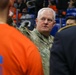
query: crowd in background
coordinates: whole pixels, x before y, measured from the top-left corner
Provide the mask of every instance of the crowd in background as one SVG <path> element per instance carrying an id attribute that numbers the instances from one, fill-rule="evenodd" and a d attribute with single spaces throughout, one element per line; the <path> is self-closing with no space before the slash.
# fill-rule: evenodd
<path id="1" fill-rule="evenodd" d="M 23 24 L 29 28 L 27 29 L 33 30 L 33 29 L 35 26 L 35 21 L 37 14 L 38 10 L 44 7 L 48 7 L 53 9 L 56 13 L 56 19 L 57 25 L 59 22 L 60 26 L 59 24 L 60 27 L 59 28 L 63 27 L 64 25 L 65 27 L 65 23 L 67 16 L 76 16 L 76 14 L 75 13 L 71 14 L 68 15 L 67 11 L 68 9 L 72 9 L 76 8 L 76 1 L 74 0 L 14 0 L 14 4 L 13 7 L 10 8 L 11 12 L 11 14 L 9 15 L 11 15 L 13 20 L 17 27 L 18 27 L 22 24 Z M 76 9 L 75 10 L 76 12 Z"/>

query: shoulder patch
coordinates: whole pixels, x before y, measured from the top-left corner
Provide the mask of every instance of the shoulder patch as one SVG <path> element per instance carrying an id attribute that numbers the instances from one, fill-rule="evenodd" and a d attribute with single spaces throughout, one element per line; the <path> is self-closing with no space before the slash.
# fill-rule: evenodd
<path id="1" fill-rule="evenodd" d="M 72 24 L 74 25 L 68 25 L 59 29 L 58 32 L 59 32 L 70 27 L 75 26 L 76 26 L 76 24 Z"/>

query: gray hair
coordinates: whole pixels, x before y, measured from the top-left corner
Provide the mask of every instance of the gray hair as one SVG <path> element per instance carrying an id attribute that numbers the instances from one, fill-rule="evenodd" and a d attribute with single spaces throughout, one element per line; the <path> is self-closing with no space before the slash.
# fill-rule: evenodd
<path id="1" fill-rule="evenodd" d="M 46 7 L 47 8 L 43 8 L 38 11 L 38 13 L 37 17 L 38 19 L 40 15 L 43 10 L 50 10 L 52 13 L 53 11 L 54 19 L 55 20 L 56 13 L 55 12 L 53 9 Z"/>

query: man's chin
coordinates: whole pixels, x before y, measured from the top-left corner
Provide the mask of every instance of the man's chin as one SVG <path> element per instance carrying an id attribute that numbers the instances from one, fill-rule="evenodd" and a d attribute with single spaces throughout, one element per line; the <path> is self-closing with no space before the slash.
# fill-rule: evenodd
<path id="1" fill-rule="evenodd" d="M 48 29 L 43 29 L 43 31 L 48 32 L 50 30 Z"/>

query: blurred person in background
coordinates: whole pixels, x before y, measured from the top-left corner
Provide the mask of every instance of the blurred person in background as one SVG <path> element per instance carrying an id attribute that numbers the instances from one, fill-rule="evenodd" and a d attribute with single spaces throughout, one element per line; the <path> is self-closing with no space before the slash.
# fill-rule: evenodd
<path id="1" fill-rule="evenodd" d="M 76 17 L 74 16 L 68 16 L 66 19 L 66 25 L 71 25 L 76 24 Z"/>
<path id="2" fill-rule="evenodd" d="M 35 14 L 37 18 L 37 14 L 40 9 L 43 8 L 44 0 L 36 0 L 35 3 Z"/>

